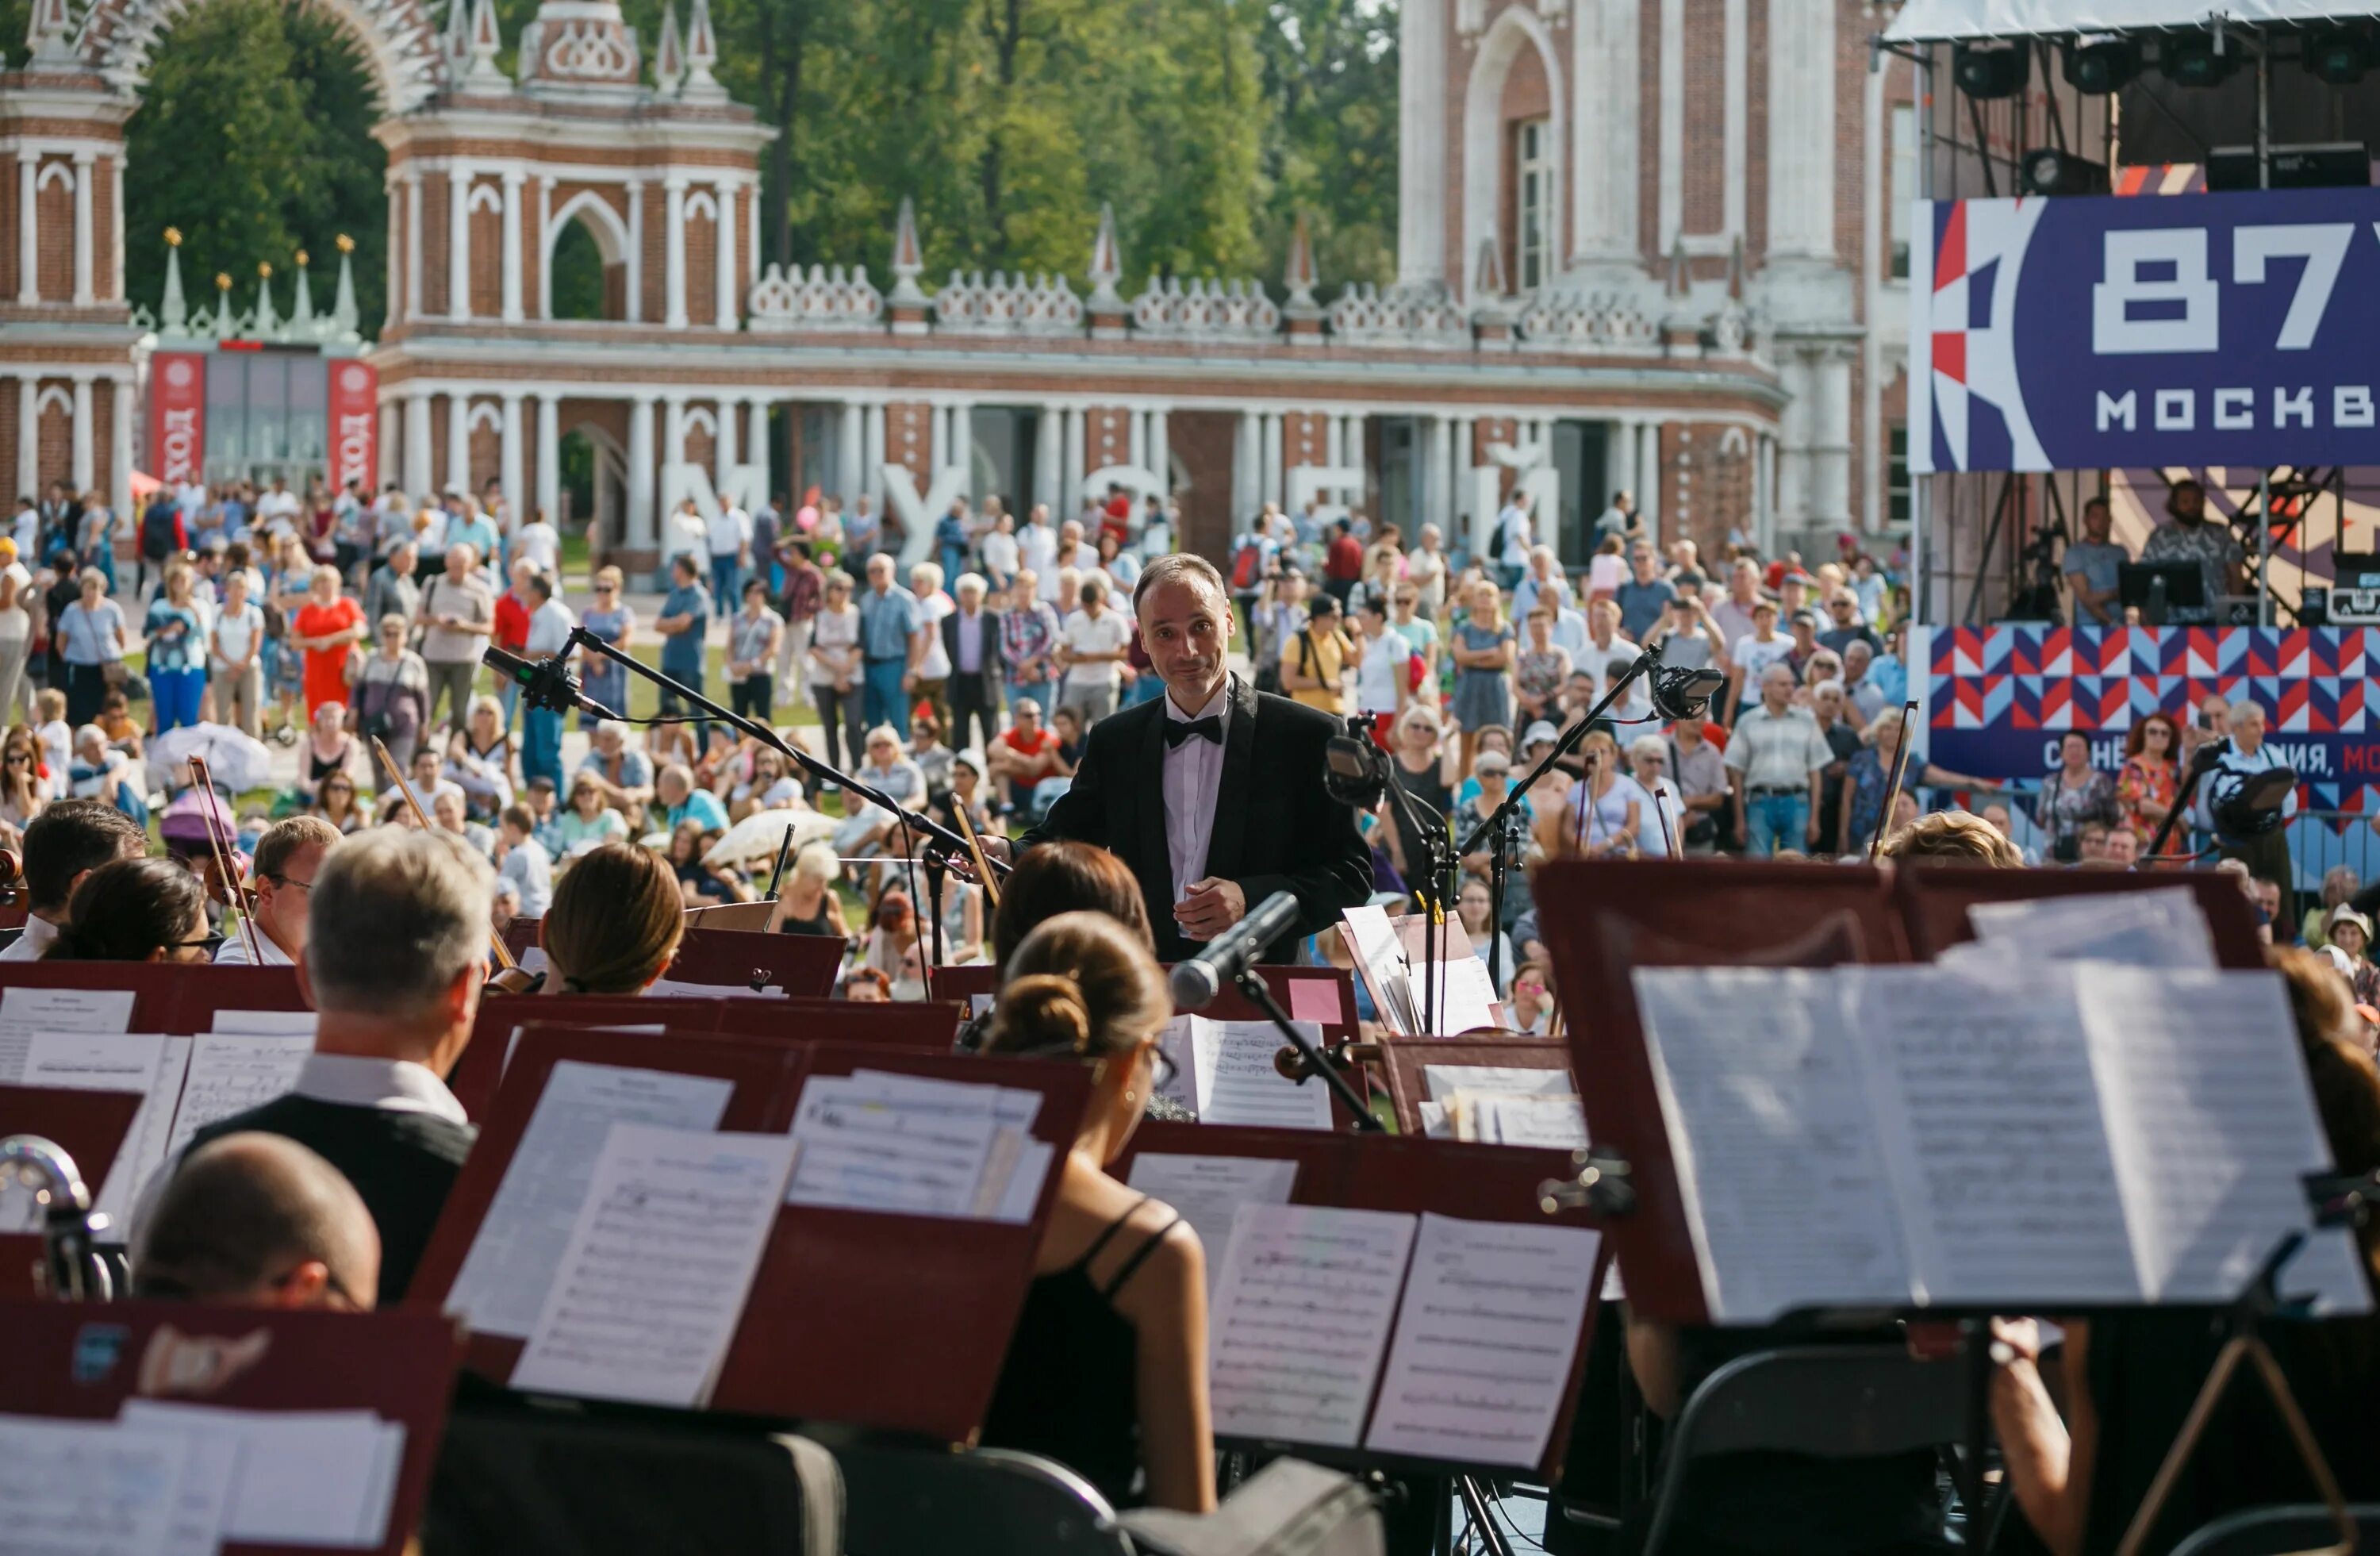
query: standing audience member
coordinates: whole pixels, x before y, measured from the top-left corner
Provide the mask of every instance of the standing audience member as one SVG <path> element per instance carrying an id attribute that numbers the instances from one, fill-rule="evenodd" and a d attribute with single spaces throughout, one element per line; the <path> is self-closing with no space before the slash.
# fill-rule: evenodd
<path id="1" fill-rule="evenodd" d="M 2106 773 L 2092 769 L 2089 737 L 2081 732 L 2069 731 L 2060 738 L 2060 765 L 2049 774 L 2035 806 L 2034 823 L 2050 835 L 2052 858 L 2064 865 L 2082 860 L 2082 833 L 2086 821 L 2111 827 L 2121 819 L 2114 784 Z"/>
<path id="2" fill-rule="evenodd" d="M 358 733 L 368 739 L 380 739 L 399 767 L 408 767 L 430 721 L 433 692 L 430 669 L 419 654 L 407 647 L 407 622 L 392 614 L 381 618 L 377 626 L 378 649 L 359 663 L 352 688 Z"/>
<path id="3" fill-rule="evenodd" d="M 2154 838 L 2177 800 L 2180 771 L 2177 754 L 2181 745 L 2179 723 L 2170 715 L 2159 710 L 2138 720 L 2127 736 L 2125 759 L 2114 789 L 2123 822 L 2145 843 Z M 2186 852 L 2186 834 L 2178 828 L 2167 845 L 2169 854 Z"/>
<path id="4" fill-rule="evenodd" d="M 2257 878 L 2283 881 L 2293 880 L 2285 823 L 2298 813 L 2298 800 L 2294 786 L 2286 796 L 2280 812 L 2281 824 L 2261 832 L 2249 832 L 2236 825 L 2241 819 L 2219 800 L 2242 780 L 2289 765 L 2265 743 L 2266 719 L 2261 705 L 2244 699 L 2228 709 L 2228 723 L 2230 748 L 2198 786 L 2192 820 L 2202 830 L 2211 833 L 2221 857 L 2244 861 Z"/>
<path id="5" fill-rule="evenodd" d="M 1159 1043 L 1172 1009 L 1160 971 L 1148 950 L 1110 917 L 1080 911 L 1050 918 L 1014 949 L 990 1029 L 990 1052 L 1080 1062 L 1093 1072 L 1093 1099 L 1061 1169 L 1053 1210 L 1036 1258 L 1035 1275 L 986 1419 L 983 1443 L 1045 1454 L 1080 1474 L 1117 1506 L 1140 1502 L 1200 1513 L 1214 1506 L 1213 1450 L 1207 1399 L 1205 1262 L 1196 1234 L 1175 1210 L 1124 1185 L 1108 1172 L 1171 1070 Z"/>
<path id="6" fill-rule="evenodd" d="M 1467 770 L 1473 762 L 1479 731 L 1490 725 L 1511 725 L 1513 700 L 1507 673 L 1514 663 L 1515 647 L 1513 629 L 1503 620 L 1501 597 L 1495 583 L 1482 578 L 1471 587 L 1467 617 L 1454 627 L 1451 650 L 1456 675 L 1451 710 L 1461 733 L 1460 766 Z"/>
<path id="7" fill-rule="evenodd" d="M 840 568 L 825 576 L 823 601 L 815 614 L 806 652 L 805 675 L 819 718 L 827 763 L 842 771 L 857 759 L 863 742 L 865 700 L 865 665 L 861 644 L 861 614 L 851 602 L 853 579 Z"/>
<path id="8" fill-rule="evenodd" d="M 625 651 L 635 643 L 636 612 L 624 602 L 625 578 L 619 568 L 608 565 L 598 570 L 591 582 L 592 603 L 580 618 L 579 625 L 589 636 L 613 648 Z M 629 713 L 627 667 L 601 654 L 587 653 L 580 657 L 581 688 L 588 700 L 624 717 Z M 582 710 L 579 720 L 582 730 L 590 730 L 597 721 Z"/>
<path id="9" fill-rule="evenodd" d="M 211 632 L 209 663 L 215 691 L 215 717 L 253 738 L 260 736 L 263 684 L 261 654 L 265 646 L 265 623 L 262 610 L 249 600 L 249 577 L 245 569 L 227 572 L 223 582 L 223 599 Z"/>
<path id="10" fill-rule="evenodd" d="M 1755 857 L 1768 857 L 1781 848 L 1801 851 L 1815 845 L 1819 833 L 1817 809 L 1824 772 L 1835 756 L 1809 710 L 1791 706 L 1795 676 L 1783 663 L 1771 663 L 1759 678 L 1760 702 L 1742 713 L 1724 754 L 1737 799 L 1736 840 Z"/>
<path id="11" fill-rule="evenodd" d="M 1132 637 L 1132 622 L 1121 612 L 1109 607 L 1107 584 L 1102 577 L 1086 576 L 1079 584 L 1079 608 L 1064 618 L 1056 661 L 1066 675 L 1066 702 L 1078 709 L 1087 730 L 1116 710 L 1120 677 Z"/>
<path id="12" fill-rule="evenodd" d="M 952 746 L 960 749 L 987 748 L 998 732 L 1002 662 L 1003 621 L 999 614 L 986 608 L 987 582 L 982 577 L 971 573 L 960 575 L 955 583 L 956 608 L 941 621 L 939 629 L 950 670 L 946 686 Z"/>
<path id="13" fill-rule="evenodd" d="M 700 564 L 691 551 L 674 557 L 671 566 L 672 586 L 654 626 L 663 638 L 659 668 L 662 674 L 695 693 L 704 693 L 708 627 L 715 604 L 701 584 Z M 677 692 L 665 687 L 660 693 L 659 709 L 664 718 L 693 712 Z M 693 735 L 698 744 L 708 742 L 709 719 L 696 718 Z"/>
<path id="14" fill-rule="evenodd" d="M 350 840 L 332 852 L 314 879 L 306 954 L 308 981 L 318 1015 L 314 1047 L 288 1094 L 200 1130 L 194 1146 L 252 1131 L 285 1136 L 317 1151 L 354 1185 L 372 1215 L 383 1246 L 377 1299 L 385 1305 L 402 1299 L 476 1132 L 440 1077 L 451 1072 L 469 1039 L 486 971 L 493 881 L 488 863 L 445 834 L 382 830 Z"/>
<path id="15" fill-rule="evenodd" d="M 187 563 L 176 561 L 164 567 L 162 590 L 150 605 L 142 627 L 147 649 L 145 673 L 151 689 L 155 734 L 198 724 L 207 680 L 203 620 L 192 598 L 193 573 Z"/>
<path id="16" fill-rule="evenodd" d="M 493 630 L 494 595 L 476 568 L 478 555 L 468 543 L 448 546 L 443 572 L 423 588 L 418 624 L 422 632 L 419 652 L 429 680 L 430 693 L 424 711 L 424 730 L 436 722 L 442 704 L 452 728 L 461 729 L 472 695 L 477 673 Z"/>
<path id="17" fill-rule="evenodd" d="M 925 653 L 925 635 L 917 597 L 892 586 L 896 565 L 891 556 L 880 553 L 867 560 L 868 588 L 857 602 L 862 670 L 864 727 L 905 723 L 905 696 L 917 687 Z"/>
<path id="18" fill-rule="evenodd" d="M 528 578 L 526 588 L 530 612 L 525 651 L 531 660 L 565 659 L 575 621 L 570 611 L 556 596 L 554 576 L 540 572 Z M 521 771 L 525 783 L 541 779 L 557 785 L 562 776 L 562 745 L 565 713 L 559 710 L 531 706 L 524 711 Z"/>
<path id="19" fill-rule="evenodd" d="M 770 606 L 767 580 L 756 576 L 744 584 L 742 609 L 729 620 L 726 673 L 729 680 L 731 711 L 764 723 L 773 719 L 774 670 L 785 634 L 785 620 Z"/>
<path id="20" fill-rule="evenodd" d="M 108 577 L 96 567 L 85 567 L 76 577 L 76 595 L 53 614 L 53 632 L 61 649 L 67 723 L 79 726 L 91 723 L 99 713 L 108 689 L 123 679 L 126 647 L 124 614 L 107 595 Z"/>

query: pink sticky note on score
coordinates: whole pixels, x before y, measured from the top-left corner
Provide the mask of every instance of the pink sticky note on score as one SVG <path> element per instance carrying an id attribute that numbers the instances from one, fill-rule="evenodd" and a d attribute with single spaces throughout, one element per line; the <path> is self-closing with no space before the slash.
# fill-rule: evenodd
<path id="1" fill-rule="evenodd" d="M 1288 1005 L 1292 1019 L 1336 1026 L 1344 1019 L 1337 981 L 1314 979 L 1290 979 Z"/>

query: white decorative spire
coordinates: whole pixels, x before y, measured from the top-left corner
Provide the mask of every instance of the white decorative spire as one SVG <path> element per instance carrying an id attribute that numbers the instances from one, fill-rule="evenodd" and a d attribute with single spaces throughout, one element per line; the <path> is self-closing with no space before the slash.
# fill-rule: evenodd
<path id="1" fill-rule="evenodd" d="M 677 93 L 686 73 L 685 55 L 674 3 L 664 6 L 661 34 L 655 55 L 654 74 L 656 88 L 662 95 L 672 96 Z"/>
<path id="2" fill-rule="evenodd" d="M 469 15 L 472 0 L 448 0 L 442 45 L 453 71 L 459 75 L 467 66 L 470 57 L 469 34 Z"/>
<path id="3" fill-rule="evenodd" d="M 1500 244 L 1494 237 L 1482 238 L 1478 252 L 1472 287 L 1474 302 L 1484 303 L 1504 298 L 1508 292 Z"/>
<path id="4" fill-rule="evenodd" d="M 179 260 L 182 236 L 177 228 L 168 226 L 164 234 L 168 252 L 164 287 L 160 314 L 161 330 L 165 334 L 179 334 L 187 332 L 188 313 Z"/>
<path id="5" fill-rule="evenodd" d="M 30 65 L 35 67 L 72 66 L 76 62 L 75 35 L 68 0 L 33 0 L 26 35 Z"/>
<path id="6" fill-rule="evenodd" d="M 886 300 L 891 306 L 924 307 L 929 300 L 917 281 L 923 269 L 922 249 L 917 230 L 913 200 L 905 195 L 899 207 L 891 268 L 895 280 L 894 288 Z"/>
<path id="7" fill-rule="evenodd" d="M 709 0 L 692 0 L 685 39 L 685 60 L 688 74 L 682 94 L 689 102 L 725 102 L 728 97 L 727 90 L 714 79 L 713 70 L 720 57 Z"/>
<path id="8" fill-rule="evenodd" d="M 467 44 L 469 65 L 464 82 L 467 90 L 486 89 L 508 89 L 512 83 L 497 65 L 497 57 L 504 43 L 492 0 L 473 0 L 468 14 Z"/>
<path id="9" fill-rule="evenodd" d="M 268 261 L 258 265 L 258 300 L 250 328 L 252 335 L 259 339 L 271 339 L 277 334 L 280 326 L 271 290 L 272 266 Z"/>
<path id="10" fill-rule="evenodd" d="M 292 311 L 287 322 L 291 335 L 301 339 L 310 337 L 316 326 L 316 317 L 311 296 L 309 252 L 301 248 L 295 254 L 297 271 Z"/>
<path id="11" fill-rule="evenodd" d="M 218 338 L 235 338 L 237 333 L 237 322 L 232 311 L 230 296 L 233 281 L 228 273 L 217 273 L 215 283 L 218 292 L 218 303 L 212 334 Z"/>
<path id="12" fill-rule="evenodd" d="M 360 339 L 358 309 L 356 295 L 352 261 L 355 242 L 349 235 L 339 234 L 335 241 L 341 257 L 334 307 L 329 322 L 334 338 L 351 341 Z"/>
<path id="13" fill-rule="evenodd" d="M 1088 303 L 1096 310 L 1105 308 L 1120 310 L 1128 306 L 1116 288 L 1123 273 L 1111 203 L 1103 201 L 1087 274 L 1093 288 Z"/>
<path id="14" fill-rule="evenodd" d="M 1296 215 L 1283 278 L 1288 293 L 1288 306 L 1297 309 L 1312 309 L 1318 306 L 1313 288 L 1318 284 L 1318 274 L 1313 249 L 1307 214 L 1302 208 Z"/>

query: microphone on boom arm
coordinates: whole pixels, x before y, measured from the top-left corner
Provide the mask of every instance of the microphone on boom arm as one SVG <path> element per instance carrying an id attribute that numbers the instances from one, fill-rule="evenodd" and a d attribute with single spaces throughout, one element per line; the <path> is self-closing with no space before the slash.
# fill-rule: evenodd
<path id="1" fill-rule="evenodd" d="M 579 678 L 569 672 L 561 659 L 550 656 L 542 661 L 531 661 L 492 645 L 483 652 L 482 663 L 502 677 L 520 687 L 529 706 L 557 712 L 577 711 L 596 719 L 617 721 L 623 716 L 584 695 Z"/>

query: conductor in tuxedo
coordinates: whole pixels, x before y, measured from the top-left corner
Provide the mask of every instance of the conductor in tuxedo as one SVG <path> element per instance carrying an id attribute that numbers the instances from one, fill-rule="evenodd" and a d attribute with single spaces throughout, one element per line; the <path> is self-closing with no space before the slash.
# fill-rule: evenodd
<path id="1" fill-rule="evenodd" d="M 1298 935 L 1318 932 L 1372 892 L 1370 859 L 1351 808 L 1331 799 L 1324 789 L 1325 745 L 1342 727 L 1327 713 L 1253 688 L 1226 667 L 1235 625 L 1223 579 L 1211 563 L 1178 553 L 1150 561 L 1136 581 L 1133 602 L 1139 638 L 1168 694 L 1114 713 L 1093 725 L 1070 788 L 1020 845 L 1073 839 L 1107 847 L 1129 866 L 1148 903 L 1160 961 L 1185 960 L 1275 892 L 1289 890 L 1299 902 Z M 1287 962 L 1295 948 L 1287 937 L 1274 944 L 1268 959 Z"/>

